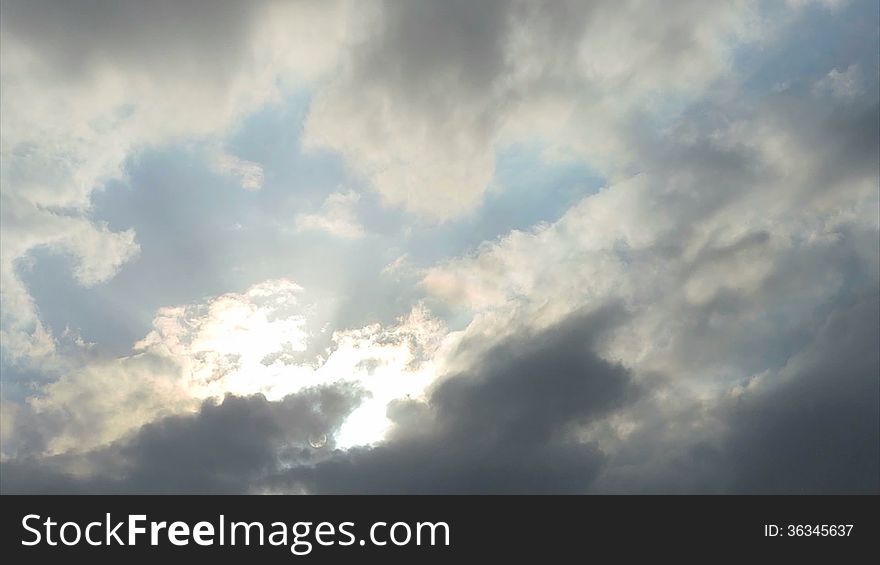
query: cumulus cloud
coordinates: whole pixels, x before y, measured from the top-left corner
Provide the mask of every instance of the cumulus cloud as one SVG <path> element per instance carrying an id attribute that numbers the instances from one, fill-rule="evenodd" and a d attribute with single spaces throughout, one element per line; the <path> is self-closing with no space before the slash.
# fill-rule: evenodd
<path id="1" fill-rule="evenodd" d="M 735 375 L 760 331 L 778 343 L 797 332 L 819 308 L 842 294 L 877 280 L 878 141 L 874 132 L 880 121 L 876 101 L 868 99 L 832 106 L 811 98 L 782 94 L 742 113 L 736 108 L 718 108 L 707 118 L 683 120 L 656 142 L 645 147 L 642 173 L 612 184 L 574 204 L 558 221 L 526 231 L 515 231 L 464 256 L 429 269 L 421 283 L 428 292 L 484 316 L 486 324 L 511 325 L 499 310 L 526 324 L 540 325 L 564 316 L 584 304 L 619 299 L 639 310 L 634 323 L 607 352 L 648 370 L 703 379 Z M 703 359 L 717 364 L 708 374 L 706 365 L 682 363 L 696 355 L 695 343 L 712 348 Z"/>
<path id="2" fill-rule="evenodd" d="M 880 162 L 876 26 L 849 47 L 808 61 L 811 71 L 785 78 L 753 61 L 795 31 L 807 2 L 769 7 L 755 2 L 656 4 L 596 1 L 542 5 L 523 2 L 213 3 L 59 5 L 3 3 L 2 277 L 4 363 L 40 373 L 21 399 L 3 399 L 3 492 L 749 492 L 878 492 L 878 293 L 880 289 Z M 299 285 L 286 279 L 258 277 L 231 292 L 222 289 L 157 310 L 151 330 L 125 355 L 103 355 L 69 334 L 71 352 L 58 353 L 61 338 L 48 331 L 21 276 L 36 249 L 69 256 L 79 286 L 102 285 L 139 254 L 137 233 L 92 217 L 92 194 L 111 179 L 124 177 L 126 160 L 146 148 L 198 141 L 210 170 L 233 176 L 248 191 L 262 187 L 264 166 L 219 149 L 244 116 L 280 99 L 287 82 L 310 86 L 301 144 L 307 149 L 333 152 L 407 222 L 403 238 L 469 232 L 495 174 L 496 153 L 513 143 L 534 143 L 544 164 L 577 159 L 603 177 L 602 189 L 578 196 L 559 216 L 462 251 L 442 244 L 422 258 L 416 244 L 392 248 L 375 275 L 396 289 L 420 275 L 419 296 L 399 296 L 397 319 L 344 328 L 325 324 Z M 298 231 L 319 230 L 344 239 L 364 238 L 359 192 L 336 192 L 316 208 L 286 217 Z M 271 204 L 293 196 L 254 192 Z"/>
<path id="3" fill-rule="evenodd" d="M 676 106 L 694 97 L 730 70 L 729 57 L 733 45 L 762 38 L 761 19 L 750 1 L 709 8 L 699 2 L 684 2 L 662 9 L 638 3 L 594 2 L 535 7 L 521 2 L 451 3 L 248 3 L 162 3 L 144 7 L 135 2 L 107 3 L 8 2 L 4 6 L 3 207 L 16 215 L 5 230 L 4 292 L 11 307 L 5 323 L 13 358 L 37 352 L 44 334 L 14 264 L 44 242 L 33 237 L 60 206 L 84 221 L 92 192 L 110 179 L 124 176 L 126 159 L 142 148 L 195 138 L 226 135 L 242 116 L 279 97 L 279 85 L 291 80 L 313 81 L 317 90 L 304 128 L 304 145 L 336 150 L 377 189 L 386 202 L 434 219 L 448 219 L 474 209 L 493 177 L 495 148 L 517 140 L 538 138 L 547 141 L 547 156 L 577 156 L 613 177 L 636 163 L 627 132 L 644 119 L 663 118 L 670 103 L 657 103 L 660 92 Z M 347 238 L 362 232 L 334 199 L 326 211 L 302 218 L 306 226 L 327 228 Z M 223 153 L 211 158 L 214 166 L 239 178 L 243 187 L 254 190 L 261 185 L 262 172 L 254 163 Z M 135 253 L 134 244 L 108 265 L 96 265 L 101 254 L 79 253 L 86 270 L 96 269 L 106 279 Z M 109 245 L 118 245 L 120 237 L 98 229 Z"/>
<path id="4" fill-rule="evenodd" d="M 660 88 L 670 97 L 690 97 L 728 69 L 729 41 L 757 35 L 750 5 L 743 3 L 709 7 L 699 2 L 683 2 L 663 7 L 637 2 L 595 2 L 534 4 L 522 2 L 439 2 L 378 3 L 371 32 L 350 52 L 339 75 L 319 90 L 306 123 L 304 141 L 308 146 L 338 150 L 356 170 L 366 176 L 385 201 L 431 219 L 444 220 L 466 213 L 481 201 L 493 175 L 495 147 L 521 139 L 548 139 L 550 154 L 579 156 L 612 175 L 632 163 L 621 133 L 642 112 L 652 113 L 652 98 Z"/>
<path id="5" fill-rule="evenodd" d="M 878 372 L 880 365 L 876 349 L 878 301 L 873 293 L 836 310 L 818 325 L 808 345 L 776 372 L 762 374 L 694 405 L 693 397 L 669 402 L 667 382 L 641 382 L 621 365 L 600 359 L 596 346 L 629 318 L 620 308 L 578 313 L 545 330 L 520 333 L 487 349 L 473 369 L 442 378 L 422 400 L 402 399 L 388 406 L 394 426 L 385 442 L 369 447 L 335 450 L 332 438 L 363 393 L 348 385 L 307 389 L 273 402 L 262 396 L 228 396 L 219 404 L 207 401 L 194 414 L 161 418 L 116 442 L 86 453 L 9 459 L 3 461 L 3 492 L 198 492 L 419 493 L 613 493 L 617 492 L 810 493 L 868 493 L 878 491 Z"/>
<path id="6" fill-rule="evenodd" d="M 348 8 L 344 3 L 210 2 L 160 2 L 146 6 L 138 2 L 12 2 L 2 4 L 2 28 L 3 134 L 0 148 L 2 156 L 3 259 L 4 349 L 9 357 L 28 363 L 52 353 L 53 338 L 42 326 L 16 271 L 17 263 L 38 247 L 71 241 L 67 248 L 79 261 L 75 276 L 87 284 L 106 279 L 136 253 L 135 235 L 129 231 L 113 233 L 88 218 L 92 193 L 111 180 L 125 177 L 127 159 L 146 148 L 226 135 L 247 114 L 280 96 L 280 86 L 314 79 L 332 67 L 344 42 Z M 257 189 L 263 176 L 253 163 L 223 155 L 212 164 L 240 178 L 244 188 Z"/>
<path id="7" fill-rule="evenodd" d="M 575 431 L 638 395 L 625 369 L 598 359 L 591 349 L 594 336 L 614 321 L 613 311 L 580 315 L 544 333 L 518 336 L 487 354 L 484 365 L 470 373 L 451 375 L 434 388 L 424 400 L 402 398 L 389 409 L 395 424 L 389 443 L 370 448 L 315 453 L 306 443 L 315 436 L 331 438 L 362 395 L 352 386 L 308 389 L 270 403 L 262 396 L 225 398 L 219 406 L 207 401 L 195 414 L 158 419 L 110 445 L 81 454 L 65 454 L 39 458 L 20 457 L 4 463 L 3 479 L 5 492 L 243 492 L 249 490 L 323 492 L 567 492 L 583 490 L 595 477 L 604 458 L 594 444 L 578 441 Z"/>

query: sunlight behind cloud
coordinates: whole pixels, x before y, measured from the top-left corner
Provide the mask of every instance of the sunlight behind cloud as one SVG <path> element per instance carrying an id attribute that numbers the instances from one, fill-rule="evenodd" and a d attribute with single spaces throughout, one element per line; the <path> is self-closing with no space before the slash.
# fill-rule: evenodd
<path id="1" fill-rule="evenodd" d="M 241 293 L 228 293 L 200 304 L 161 309 L 154 321 L 154 330 L 134 346 L 137 354 L 149 353 L 164 357 L 180 367 L 183 389 L 194 399 L 219 398 L 226 394 L 244 395 L 263 394 L 270 400 L 277 400 L 306 388 L 342 382 L 354 383 L 367 393 L 367 397 L 341 429 L 334 444 L 343 448 L 381 441 L 388 426 L 385 409 L 393 399 L 419 396 L 436 377 L 439 369 L 435 357 L 452 334 L 420 304 L 390 327 L 374 324 L 362 328 L 333 332 L 331 349 L 314 360 L 303 359 L 309 339 L 305 306 L 301 302 L 302 287 L 288 280 L 272 280 L 255 285 Z"/>

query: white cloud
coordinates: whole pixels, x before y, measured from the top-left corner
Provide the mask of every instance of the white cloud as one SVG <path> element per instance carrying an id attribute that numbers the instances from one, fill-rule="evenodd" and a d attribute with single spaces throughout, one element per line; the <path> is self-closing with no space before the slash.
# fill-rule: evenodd
<path id="1" fill-rule="evenodd" d="M 669 131 L 661 143 L 641 157 L 644 173 L 613 183 L 571 207 L 558 221 L 511 233 L 466 255 L 428 269 L 421 284 L 429 293 L 476 315 L 467 333 L 501 339 L 520 326 L 543 328 L 578 310 L 619 303 L 632 312 L 632 317 L 605 346 L 604 354 L 643 375 L 658 374 L 688 382 L 697 395 L 729 385 L 761 365 L 780 361 L 769 357 L 793 346 L 799 331 L 846 287 L 876 283 L 878 268 L 878 169 L 869 133 L 876 121 L 876 107 L 847 105 L 828 108 L 825 101 L 794 102 L 783 94 L 784 99 L 751 108 L 744 115 L 729 109 L 723 119 L 693 120 Z M 840 274 L 857 268 L 867 280 L 857 280 Z"/>
<path id="2" fill-rule="evenodd" d="M 360 199 L 360 195 L 352 191 L 331 193 L 322 204 L 319 211 L 315 213 L 305 213 L 298 215 L 295 221 L 296 226 L 299 231 L 308 231 L 313 230 L 322 231 L 341 238 L 350 239 L 357 239 L 365 236 L 365 230 L 357 219 L 355 209 Z"/>
<path id="3" fill-rule="evenodd" d="M 53 340 L 40 323 L 32 301 L 16 273 L 15 265 L 37 247 L 50 245 L 73 254 L 77 258 L 76 278 L 85 285 L 108 279 L 138 251 L 132 232 L 111 233 L 105 226 L 91 225 L 88 216 L 92 193 L 111 179 L 124 178 L 126 158 L 146 148 L 208 137 L 218 144 L 241 119 L 259 106 L 279 98 L 279 88 L 314 80 L 333 67 L 349 34 L 351 7 L 345 2 L 204 2 L 159 2 L 143 7 L 140 2 L 55 3 L 3 2 L 3 48 L 0 57 L 3 135 L 0 139 L 2 206 L 3 345 L 12 360 L 31 362 L 52 353 Z M 212 165 L 239 178 L 243 187 L 254 191 L 262 184 L 262 170 L 253 163 L 223 154 L 208 157 Z"/>
<path id="4" fill-rule="evenodd" d="M 478 205 L 493 176 L 496 147 L 522 139 L 546 141 L 546 158 L 577 156 L 615 180 L 636 162 L 627 132 L 644 119 L 669 119 L 679 106 L 728 73 L 731 48 L 742 42 L 761 38 L 762 26 L 753 2 L 736 2 L 719 7 L 696 1 L 661 7 L 606 1 L 560 5 L 540 10 L 525 2 L 489 2 L 477 4 L 349 2 L 287 2 L 155 4 L 144 10 L 135 2 L 90 5 L 87 10 L 65 2 L 51 10 L 32 3 L 4 2 L 2 68 L 2 191 L 4 218 L 3 300 L 9 306 L 3 329 L 13 359 L 46 350 L 32 341 L 51 345 L 14 267 L 35 248 L 60 239 L 78 242 L 94 191 L 113 178 L 124 178 L 126 158 L 146 148 L 201 138 L 217 148 L 243 118 L 260 106 L 280 99 L 281 89 L 311 84 L 316 90 L 303 132 L 303 146 L 337 150 L 355 171 L 367 177 L 384 202 L 436 221 L 466 214 Z M 106 279 L 137 253 L 136 235 L 94 226 L 91 246 L 66 246 L 78 258 L 77 278 L 85 283 Z M 363 228 L 351 212 L 354 196 L 330 196 L 320 212 L 298 218 L 301 229 L 321 229 L 345 238 L 362 237 Z M 260 165 L 220 151 L 208 156 L 209 164 L 254 191 L 262 185 Z"/>
<path id="5" fill-rule="evenodd" d="M 218 151 L 213 154 L 212 161 L 214 167 L 219 172 L 237 179 L 243 189 L 253 191 L 261 189 L 264 181 L 264 172 L 261 164 L 246 160 L 222 151 Z"/>
<path id="6" fill-rule="evenodd" d="M 370 19 L 372 33 L 351 51 L 341 72 L 318 90 L 304 130 L 304 146 L 337 150 L 354 169 L 369 179 L 385 202 L 439 222 L 468 212 L 480 203 L 494 173 L 495 146 L 519 140 L 549 140 L 549 154 L 578 156 L 611 176 L 632 163 L 632 152 L 620 135 L 636 119 L 663 117 L 681 100 L 694 96 L 728 70 L 731 46 L 757 36 L 760 29 L 751 2 L 707 6 L 703 1 L 657 6 L 636 2 L 598 2 L 536 7 L 524 2 L 482 2 L 478 4 L 384 3 Z"/>

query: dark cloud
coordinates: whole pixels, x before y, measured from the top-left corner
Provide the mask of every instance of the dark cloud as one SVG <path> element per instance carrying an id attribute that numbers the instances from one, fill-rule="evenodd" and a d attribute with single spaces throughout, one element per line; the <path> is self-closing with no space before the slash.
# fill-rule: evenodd
<path id="1" fill-rule="evenodd" d="M 42 458 L 35 456 L 4 461 L 0 475 L 4 493 L 247 493 L 264 474 L 276 471 L 280 465 L 304 462 L 315 456 L 315 450 L 309 448 L 309 438 L 329 437 L 358 402 L 361 393 L 349 387 L 311 389 L 272 403 L 260 395 L 245 397 L 227 396 L 221 403 L 205 402 L 197 414 L 169 417 L 144 426 L 130 438 L 83 456 L 69 455 Z M 77 468 L 90 470 L 83 479 L 71 473 Z"/>
<path id="2" fill-rule="evenodd" d="M 763 390 L 724 402 L 719 411 L 728 429 L 719 452 L 722 489 L 733 492 L 779 494 L 818 493 L 827 494 L 880 493 L 880 342 L 878 294 L 873 294 L 830 314 L 810 347 L 791 358 L 782 373 L 763 385 Z"/>
<path id="3" fill-rule="evenodd" d="M 600 359 L 593 350 L 603 335 L 619 321 L 619 313 L 578 314 L 541 333 L 523 332 L 487 350 L 471 370 L 445 378 L 424 402 L 398 401 L 388 409 L 395 426 L 387 442 L 378 446 L 338 452 L 309 449 L 308 439 L 331 433 L 358 402 L 355 389 L 313 389 L 272 403 L 261 397 L 227 397 L 221 404 L 206 403 L 197 415 L 171 417 L 145 426 L 129 439 L 82 456 L 21 457 L 2 463 L 2 492 L 201 493 L 267 492 L 448 494 L 493 493 L 870 493 L 880 492 L 880 378 L 879 330 L 880 300 L 877 293 L 861 296 L 826 316 L 807 345 L 776 372 L 766 374 L 735 393 L 725 393 L 708 404 L 657 398 L 656 391 L 635 383 L 627 369 Z M 637 417 L 641 430 L 617 441 L 612 455 L 577 436 L 585 425 L 604 422 L 613 413 Z M 72 469 L 92 469 L 83 478 L 70 474 Z"/>
<path id="4" fill-rule="evenodd" d="M 677 75 L 696 59 L 706 56 L 702 34 L 731 13 L 695 0 L 685 0 L 660 8 L 629 1 L 609 0 L 534 2 L 512 0 L 488 0 L 483 2 L 418 0 L 411 2 L 378 2 L 378 23 L 351 54 L 352 77 L 367 86 L 384 90 L 398 102 L 423 106 L 423 111 L 441 114 L 459 112 L 455 105 L 477 98 L 485 100 L 512 88 L 511 82 L 519 64 L 510 48 L 513 43 L 525 42 L 536 51 L 530 54 L 539 57 L 544 67 L 528 71 L 549 82 L 543 87 L 560 88 L 578 80 L 584 71 L 590 80 L 600 81 L 605 78 L 579 67 L 602 56 L 613 58 L 628 70 L 621 82 L 632 85 L 641 73 L 656 78 Z M 623 39 L 614 46 L 617 52 L 583 53 L 579 51 L 592 34 L 599 35 L 609 26 L 620 28 Z M 486 113 L 501 112 L 509 109 L 503 105 L 492 108 L 478 104 Z"/>
<path id="5" fill-rule="evenodd" d="M 514 3 L 504 0 L 491 0 L 477 3 L 460 0 L 437 2 L 423 0 L 403 3 L 381 2 L 381 23 L 363 50 L 358 50 L 353 54 L 359 79 L 388 88 L 398 89 L 404 94 L 403 98 L 417 103 L 424 102 L 424 91 L 453 84 L 474 94 L 485 96 L 492 82 L 505 68 L 504 44 Z"/>
<path id="6" fill-rule="evenodd" d="M 708 404 L 661 399 L 634 384 L 626 370 L 597 358 L 591 348 L 604 325 L 592 316 L 576 316 L 542 334 L 519 336 L 489 351 L 475 370 L 449 378 L 432 393 L 427 404 L 408 402 L 395 405 L 390 412 L 398 427 L 395 436 L 383 446 L 340 453 L 313 466 L 296 467 L 267 481 L 274 489 L 300 488 L 319 493 L 678 493 L 880 493 L 880 290 L 856 295 L 817 324 L 811 340 L 778 371 L 764 376 L 738 393 L 725 393 Z M 615 457 L 606 456 L 594 443 L 579 443 L 571 434 L 577 425 L 603 419 L 615 411 L 638 418 L 642 431 L 620 440 Z"/>
<path id="7" fill-rule="evenodd" d="M 264 2 L 252 2 L 188 0 L 184 1 L 166 0 L 155 2 L 88 0 L 59 1 L 55 0 L 21 1 L 11 0 L 2 4 L 2 33 L 6 36 L 24 42 L 63 76 L 70 78 L 104 67 L 114 67 L 128 71 L 136 69 L 167 76 L 170 71 L 226 80 L 245 55 L 255 17 Z"/>
<path id="8" fill-rule="evenodd" d="M 229 493 L 267 490 L 342 493 L 573 493 L 585 491 L 602 466 L 604 457 L 595 445 L 577 440 L 578 428 L 637 398 L 638 390 L 623 367 L 601 360 L 593 351 L 597 338 L 620 318 L 620 312 L 605 311 L 576 315 L 540 333 L 523 332 L 489 349 L 472 370 L 448 377 L 431 392 L 428 402 L 398 401 L 388 411 L 396 425 L 389 442 L 377 447 L 338 451 L 324 457 L 308 448 L 308 438 L 331 433 L 355 404 L 358 396 L 354 390 L 320 389 L 286 397 L 282 402 L 269 402 L 259 395 L 247 398 L 228 396 L 219 406 L 207 401 L 197 415 L 169 417 L 147 425 L 126 440 L 82 456 L 22 457 L 4 462 L 2 469 L 3 492 L 44 492 Z M 82 479 L 66 473 L 84 464 L 93 471 Z"/>
<path id="9" fill-rule="evenodd" d="M 631 436 L 603 470 L 591 492 L 636 493 L 813 494 L 880 493 L 880 297 L 880 289 L 876 289 L 850 298 L 849 302 L 830 313 L 817 326 L 812 339 L 779 370 L 759 376 L 749 385 L 704 404 L 646 403 L 635 408 L 642 422 L 641 430 Z"/>
<path id="10" fill-rule="evenodd" d="M 267 485 L 275 489 L 303 488 L 312 493 L 571 493 L 584 492 L 603 464 L 603 455 L 594 444 L 580 442 L 575 436 L 578 427 L 605 415 L 639 395 L 626 369 L 600 359 L 593 351 L 597 339 L 616 317 L 607 311 L 596 314 L 579 314 L 544 332 L 520 334 L 489 350 L 472 370 L 447 378 L 432 392 L 426 404 L 410 401 L 393 404 L 389 414 L 397 425 L 390 442 L 372 449 L 354 449 L 310 466 L 295 467 L 267 481 Z"/>

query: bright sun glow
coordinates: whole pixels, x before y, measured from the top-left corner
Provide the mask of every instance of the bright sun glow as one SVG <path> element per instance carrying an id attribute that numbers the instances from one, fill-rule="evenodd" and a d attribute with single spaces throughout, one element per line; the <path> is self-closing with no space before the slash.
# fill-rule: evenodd
<path id="1" fill-rule="evenodd" d="M 162 309 L 154 321 L 154 331 L 135 346 L 138 351 L 163 352 L 180 365 L 187 393 L 196 399 L 219 398 L 228 393 L 239 395 L 262 393 L 270 400 L 277 400 L 306 388 L 342 382 L 355 384 L 366 393 L 361 405 L 350 414 L 334 439 L 336 447 L 345 448 L 382 441 L 389 425 L 386 413 L 388 403 L 395 399 L 420 397 L 439 372 L 435 356 L 449 332 L 420 305 L 390 328 L 375 324 L 358 329 L 335 332 L 329 352 L 315 360 L 303 360 L 300 355 L 306 350 L 309 338 L 300 301 L 302 287 L 284 279 L 257 284 L 241 294 L 230 293 L 214 299 L 207 304 Z"/>

